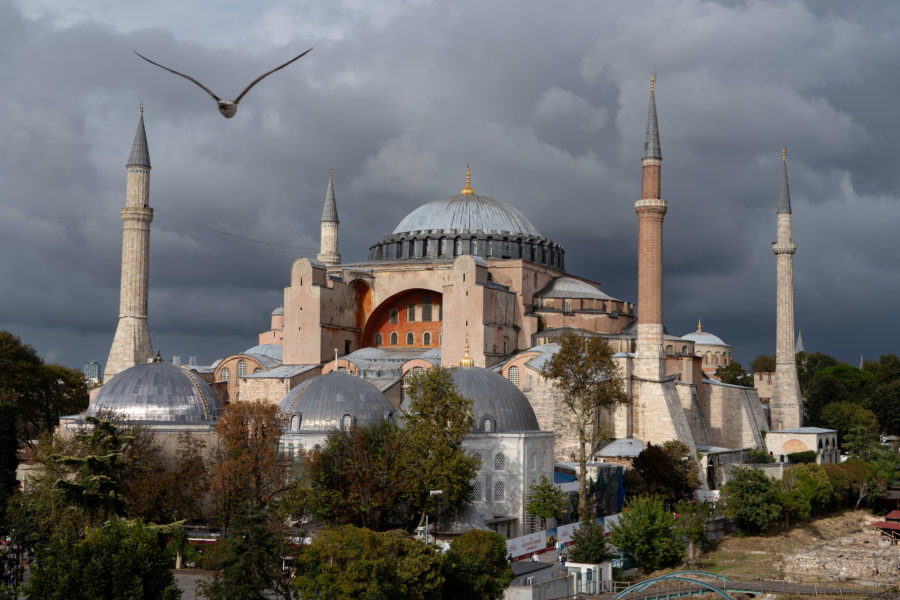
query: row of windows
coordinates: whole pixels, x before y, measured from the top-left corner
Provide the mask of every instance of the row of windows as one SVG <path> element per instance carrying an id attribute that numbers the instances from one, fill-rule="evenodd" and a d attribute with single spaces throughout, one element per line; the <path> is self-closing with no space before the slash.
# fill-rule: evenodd
<path id="1" fill-rule="evenodd" d="M 433 305 L 431 296 L 424 296 L 421 313 L 421 322 L 431 322 L 433 319 Z M 416 321 L 416 303 L 409 303 L 407 307 L 407 321 L 412 322 Z M 389 319 L 391 324 L 399 324 L 399 309 L 395 308 L 391 309 Z"/>
<path id="2" fill-rule="evenodd" d="M 495 240 L 491 238 L 480 242 L 476 239 L 465 240 L 461 238 L 426 238 L 428 239 L 407 240 L 390 242 L 377 245 L 369 254 L 372 260 L 436 257 L 450 257 L 468 254 L 490 258 L 520 258 L 534 262 L 562 267 L 564 251 L 548 242 L 534 244 L 529 242 L 503 239 Z"/>
<path id="3" fill-rule="evenodd" d="M 494 501 L 499 502 L 505 501 L 505 483 L 501 481 L 494 483 L 493 496 Z M 482 501 L 483 495 L 482 483 L 478 480 L 476 480 L 473 485 L 473 501 Z"/>
<path id="4" fill-rule="evenodd" d="M 415 345 L 415 334 L 410 331 L 405 335 L 405 343 L 407 346 L 411 346 Z M 374 345 L 377 347 L 383 346 L 384 342 L 383 333 L 377 332 L 374 337 Z M 429 332 L 424 332 L 422 339 L 422 344 L 429 347 L 432 343 L 432 334 Z M 399 334 L 396 332 L 391 332 L 389 339 L 392 346 L 399 345 Z"/>
<path id="5" fill-rule="evenodd" d="M 506 466 L 506 456 L 501 452 L 494 455 L 494 470 L 504 470 Z M 473 456 L 477 461 L 479 470 L 483 464 L 483 458 L 481 454 L 476 452 Z"/>
<path id="6" fill-rule="evenodd" d="M 247 362 L 242 359 L 237 362 L 237 377 L 239 378 L 244 376 L 248 373 L 247 366 Z M 220 376 L 220 381 L 231 383 L 231 371 L 228 367 L 221 369 Z M 260 368 L 256 368 L 253 372 L 257 372 L 261 370 Z"/>

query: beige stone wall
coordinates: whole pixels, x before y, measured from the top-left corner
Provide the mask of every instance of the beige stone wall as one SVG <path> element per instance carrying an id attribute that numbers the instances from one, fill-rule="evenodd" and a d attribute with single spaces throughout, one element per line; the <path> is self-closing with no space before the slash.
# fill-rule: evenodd
<path id="1" fill-rule="evenodd" d="M 688 418 L 683 408 L 675 383 L 670 381 L 663 382 L 634 379 L 632 384 L 634 436 L 646 443 L 660 444 L 668 440 L 677 439 L 685 443 L 691 448 L 692 452 L 696 450 L 696 445 Z"/>
<path id="2" fill-rule="evenodd" d="M 768 426 L 755 389 L 716 383 L 708 383 L 704 385 L 707 402 L 705 409 L 706 427 L 711 445 L 721 447 L 738 449 L 755 448 L 763 445 L 762 431 L 768 431 Z"/>

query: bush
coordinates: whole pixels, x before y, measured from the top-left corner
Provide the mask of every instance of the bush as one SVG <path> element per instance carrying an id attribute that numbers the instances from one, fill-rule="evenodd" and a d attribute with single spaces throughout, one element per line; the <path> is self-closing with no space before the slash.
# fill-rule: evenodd
<path id="1" fill-rule="evenodd" d="M 790 463 L 795 464 L 804 464 L 815 463 L 816 459 L 816 452 L 811 450 L 809 451 L 797 452 L 788 454 L 787 456 Z"/>

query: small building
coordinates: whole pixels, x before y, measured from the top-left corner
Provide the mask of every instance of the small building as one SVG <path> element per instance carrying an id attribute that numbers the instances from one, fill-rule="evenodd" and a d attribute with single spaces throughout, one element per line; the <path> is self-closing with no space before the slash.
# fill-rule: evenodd
<path id="1" fill-rule="evenodd" d="M 765 439 L 767 448 L 777 463 L 789 462 L 789 455 L 800 452 L 815 451 L 817 464 L 828 464 L 840 462 L 840 452 L 837 441 L 837 430 L 814 427 L 800 427 L 768 432 Z"/>

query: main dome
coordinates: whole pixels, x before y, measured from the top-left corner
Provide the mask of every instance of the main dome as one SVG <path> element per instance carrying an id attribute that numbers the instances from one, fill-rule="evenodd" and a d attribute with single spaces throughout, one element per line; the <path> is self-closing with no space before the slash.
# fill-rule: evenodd
<path id="1" fill-rule="evenodd" d="M 474 193 L 468 182 L 461 193 L 430 202 L 418 207 L 401 220 L 392 232 L 370 248 L 369 261 L 399 261 L 449 259 L 462 255 L 478 256 L 487 259 L 520 259 L 540 264 L 563 271 L 565 251 L 557 244 L 541 235 L 537 229 L 519 209 L 501 201 Z"/>

